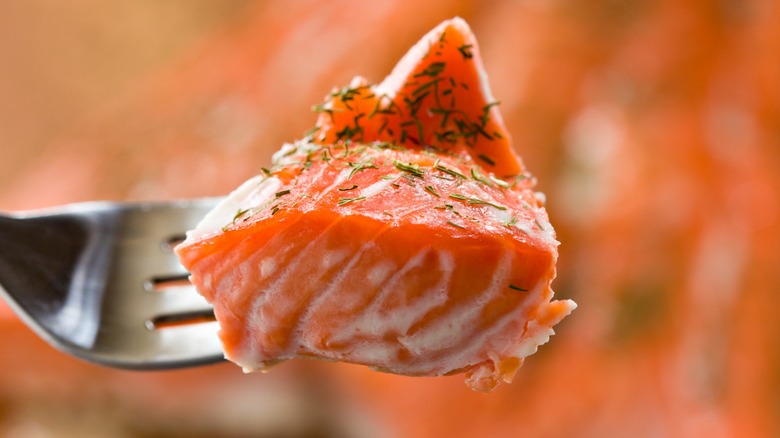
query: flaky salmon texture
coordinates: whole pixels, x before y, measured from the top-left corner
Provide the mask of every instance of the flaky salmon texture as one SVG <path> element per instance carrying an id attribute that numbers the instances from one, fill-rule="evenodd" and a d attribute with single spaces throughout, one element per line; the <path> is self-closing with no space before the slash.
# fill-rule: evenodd
<path id="1" fill-rule="evenodd" d="M 231 193 L 192 231 L 176 250 L 199 292 L 213 304 L 226 357 L 247 371 L 264 370 L 285 359 L 314 358 L 368 365 L 377 370 L 411 376 L 439 376 L 465 372 L 468 387 L 489 393 L 501 380 L 510 382 L 525 358 L 553 335 L 552 327 L 577 307 L 571 300 L 552 301 L 558 242 L 543 205 L 543 195 L 533 191 L 535 182 L 513 150 L 495 101 L 490 93 L 474 36 L 463 19 L 455 18 L 438 25 L 415 45 L 382 83 L 373 85 L 361 77 L 329 94 L 324 103 L 313 108 L 318 114 L 316 126 L 301 140 L 284 146 L 273 156 L 272 165 Z"/>

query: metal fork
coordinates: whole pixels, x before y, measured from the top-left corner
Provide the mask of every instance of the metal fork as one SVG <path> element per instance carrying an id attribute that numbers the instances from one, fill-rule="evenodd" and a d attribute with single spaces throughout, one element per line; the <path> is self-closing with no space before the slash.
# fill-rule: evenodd
<path id="1" fill-rule="evenodd" d="M 216 204 L 218 198 L 158 203 L 127 203 L 95 202 L 75 204 L 29 213 L 0 215 L 0 294 L 14 311 L 41 337 L 60 350 L 86 360 L 114 367 L 132 369 L 159 369 L 183 367 L 216 362 L 223 359 L 212 309 L 187 281 L 187 273 L 173 252 L 173 247 L 184 238 L 184 231 L 191 228 Z"/>

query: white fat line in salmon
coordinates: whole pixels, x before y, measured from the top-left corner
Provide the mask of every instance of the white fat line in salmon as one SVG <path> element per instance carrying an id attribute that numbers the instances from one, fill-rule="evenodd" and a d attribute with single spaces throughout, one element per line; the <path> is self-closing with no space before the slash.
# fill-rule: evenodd
<path id="1" fill-rule="evenodd" d="M 438 316 L 436 320 L 428 326 L 411 335 L 399 338 L 400 342 L 411 351 L 415 353 L 443 350 L 452 347 L 464 337 L 464 331 L 475 326 L 475 320 L 479 319 L 485 305 L 490 301 L 504 292 L 511 273 L 513 254 L 507 249 L 497 264 L 491 276 L 489 286 L 468 301 Z M 458 327 L 458 336 L 453 336 L 453 327 Z"/>
<path id="2" fill-rule="evenodd" d="M 427 248 L 417 253 L 410 259 L 386 281 L 378 293 L 374 294 L 372 300 L 355 320 L 341 331 L 341 336 L 337 339 L 348 340 L 356 333 L 375 335 L 380 335 L 388 332 L 407 333 L 411 326 L 432 309 L 445 304 L 448 298 L 447 291 L 451 281 L 454 268 L 454 259 L 449 253 Z M 404 290 L 404 276 L 416 267 L 421 266 L 424 259 L 432 253 L 436 255 L 439 268 L 431 270 L 431 275 L 439 274 L 439 278 L 436 283 L 404 308 L 397 308 L 388 314 L 384 314 L 381 310 L 392 293 Z"/>
<path id="3" fill-rule="evenodd" d="M 331 281 L 327 288 L 320 292 L 309 304 L 308 308 L 298 321 L 292 332 L 295 334 L 301 333 L 302 328 L 307 326 L 312 316 L 317 313 L 318 309 L 322 304 L 327 303 L 329 296 L 339 290 L 343 281 L 345 280 L 365 252 L 372 247 L 378 238 L 389 229 L 389 225 L 387 224 L 379 228 L 375 234 L 362 245 L 360 249 L 353 254 L 351 258 L 344 263 L 343 267 L 340 271 Z M 317 346 L 309 345 L 312 351 L 318 351 Z M 338 220 L 344 220 L 343 218 Z"/>

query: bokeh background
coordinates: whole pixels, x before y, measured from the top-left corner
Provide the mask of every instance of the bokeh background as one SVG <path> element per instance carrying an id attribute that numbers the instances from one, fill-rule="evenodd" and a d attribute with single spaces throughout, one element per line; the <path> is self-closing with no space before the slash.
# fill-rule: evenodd
<path id="1" fill-rule="evenodd" d="M 373 372 L 357 366 L 306 361 L 287 362 L 267 374 L 245 375 L 231 363 L 178 371 L 137 373 L 103 368 L 66 357 L 38 339 L 0 304 L 0 437 L 209 437 L 559 437 L 713 437 L 780 436 L 780 321 L 776 296 L 780 290 L 780 2 L 769 0 L 680 1 L 472 0 L 289 1 L 149 0 L 106 2 L 99 0 L 3 0 L 0 13 L 0 210 L 24 210 L 92 199 L 151 200 L 224 194 L 258 171 L 282 143 L 300 137 L 315 121 L 309 107 L 357 74 L 379 82 L 410 45 L 441 20 L 460 14 L 477 34 L 491 85 L 517 148 L 545 194 L 561 244 L 557 296 L 575 299 L 581 306 L 557 328 L 558 334 L 522 367 L 514 383 L 487 395 L 470 392 L 459 377 L 407 378 Z"/>

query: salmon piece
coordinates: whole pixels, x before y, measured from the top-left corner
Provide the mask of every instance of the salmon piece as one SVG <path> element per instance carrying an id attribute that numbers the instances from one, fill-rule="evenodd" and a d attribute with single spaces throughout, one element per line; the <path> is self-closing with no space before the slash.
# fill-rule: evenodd
<path id="1" fill-rule="evenodd" d="M 215 308 L 226 357 L 247 371 L 264 370 L 285 359 L 308 357 L 361 364 L 386 372 L 414 376 L 438 376 L 464 372 L 470 388 L 488 393 L 502 380 L 509 382 L 526 357 L 548 340 L 554 326 L 577 306 L 571 300 L 552 301 L 558 242 L 532 177 L 515 154 L 486 81 L 475 39 L 465 22 L 457 18 L 442 23 L 415 45 L 383 83 L 373 85 L 358 77 L 347 87 L 335 90 L 315 110 L 319 113 L 317 124 L 305 138 L 284 146 L 273 156 L 273 166 L 243 184 L 203 219 L 176 251 L 198 289 Z"/>

